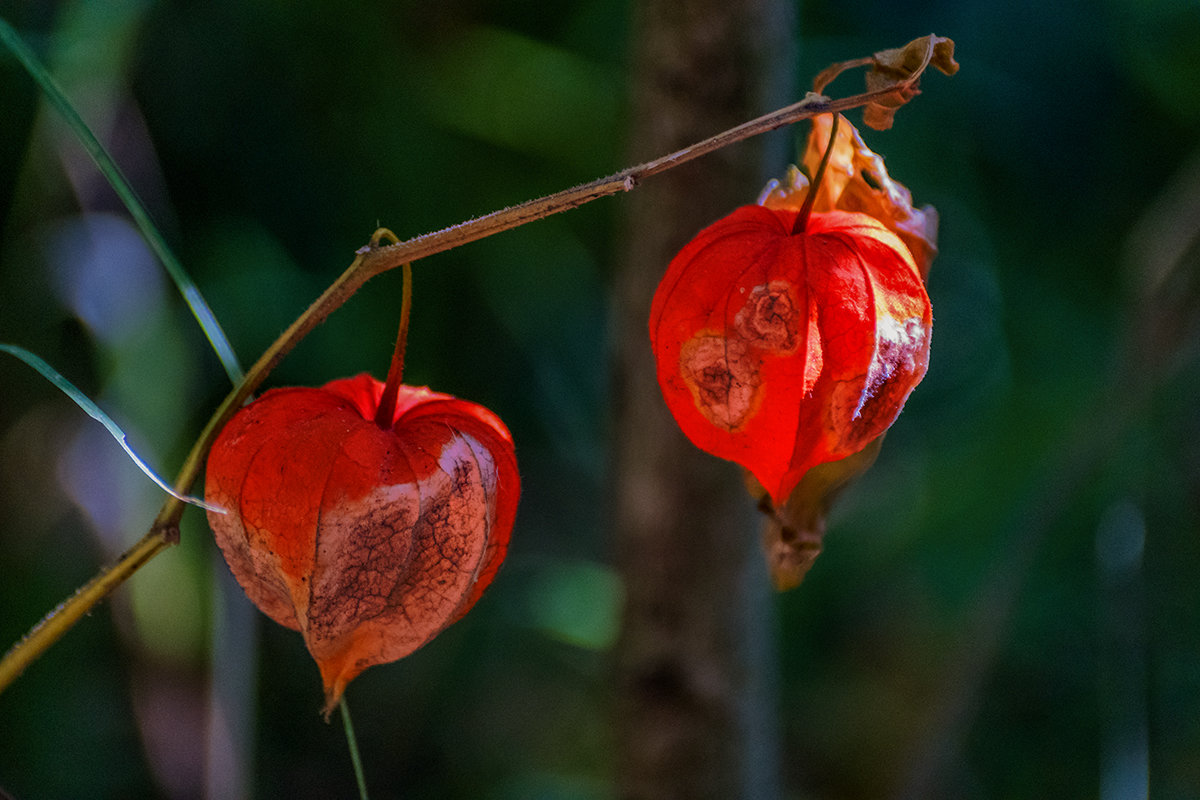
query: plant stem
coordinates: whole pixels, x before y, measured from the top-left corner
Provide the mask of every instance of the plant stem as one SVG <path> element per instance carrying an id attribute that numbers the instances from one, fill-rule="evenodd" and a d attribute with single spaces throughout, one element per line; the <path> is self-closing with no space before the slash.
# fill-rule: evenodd
<path id="1" fill-rule="evenodd" d="M 159 552 L 168 546 L 171 536 L 166 532 L 155 529 L 148 533 L 131 548 L 123 554 L 116 564 L 104 570 L 81 588 L 71 597 L 53 610 L 8 651 L 0 662 L 0 691 L 17 678 L 25 668 L 55 642 L 95 605 Z"/>
<path id="2" fill-rule="evenodd" d="M 599 198 L 633 190 L 643 180 L 735 143 L 823 113 L 835 113 L 862 106 L 896 91 L 892 86 L 836 100 L 812 92 L 799 102 L 757 118 L 670 154 L 594 181 L 484 215 L 447 228 L 384 247 L 360 251 L 373 274 L 378 274 L 394 268 L 585 204 Z"/>
<path id="3" fill-rule="evenodd" d="M 294 346 L 349 298 L 372 277 L 417 260 L 624 191 L 631 191 L 644 179 L 743 140 L 824 113 L 846 111 L 895 93 L 898 86 L 914 84 L 921 74 L 920 69 L 901 83 L 836 100 L 812 92 L 796 103 L 737 126 L 688 147 L 606 177 L 395 244 L 379 246 L 380 231 L 359 251 L 351 265 L 294 321 L 262 355 L 219 406 L 197 438 L 173 485 L 178 494 L 186 494 L 198 477 L 206 455 L 221 428 Z M 186 505 L 172 496 L 163 504 L 148 533 L 118 560 L 48 614 L 0 659 L 0 693 L 79 619 L 157 553 L 179 540 L 179 521 Z"/>
<path id="4" fill-rule="evenodd" d="M 359 792 L 360 800 L 369 800 L 364 771 L 350 714 L 344 694 L 339 701 L 339 705 L 353 768 Z"/>
<path id="5" fill-rule="evenodd" d="M 405 263 L 402 268 L 403 272 L 401 313 L 398 333 L 384 390 L 376 416 L 376 424 L 385 428 L 391 428 L 395 414 L 397 397 L 402 380 L 407 336 L 411 309 L 412 281 L 411 264 Z"/>
<path id="6" fill-rule="evenodd" d="M 829 161 L 835 143 L 841 114 L 835 113 L 832 118 L 828 143 L 821 160 L 811 180 L 809 190 L 793 225 L 792 234 L 795 235 L 804 232 Z"/>
<path id="7" fill-rule="evenodd" d="M 402 295 L 399 328 L 385 386 L 375 418 L 376 425 L 389 430 L 392 426 L 396 408 L 396 403 L 402 379 L 412 299 L 412 275 L 410 262 L 402 265 Z M 377 243 L 379 235 L 386 230 L 382 228 L 373 239 L 373 243 Z M 396 240 L 389 230 L 385 233 Z"/>

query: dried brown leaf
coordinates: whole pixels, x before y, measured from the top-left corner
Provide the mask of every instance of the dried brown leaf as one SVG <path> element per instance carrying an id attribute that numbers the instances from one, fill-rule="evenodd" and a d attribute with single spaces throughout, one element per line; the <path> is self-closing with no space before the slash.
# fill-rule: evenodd
<path id="1" fill-rule="evenodd" d="M 901 48 L 885 50 L 875 54 L 872 59 L 872 68 L 865 76 L 868 92 L 892 90 L 875 99 L 864 108 L 864 124 L 878 130 L 891 128 L 896 110 L 920 93 L 919 80 L 925 69 L 931 65 L 948 75 L 953 75 L 960 67 L 954 59 L 954 43 L 951 39 L 931 34 L 914 40 Z"/>
<path id="2" fill-rule="evenodd" d="M 896 110 L 920 93 L 919 78 L 930 64 L 948 76 L 957 72 L 959 65 L 954 58 L 954 43 L 951 39 L 931 34 L 911 41 L 904 47 L 879 51 L 872 56 L 833 64 L 820 72 L 814 80 L 814 91 L 819 93 L 844 71 L 861 66 L 871 66 L 865 77 L 867 91 L 882 93 L 864 107 L 864 124 L 878 130 L 885 130 L 891 127 Z"/>

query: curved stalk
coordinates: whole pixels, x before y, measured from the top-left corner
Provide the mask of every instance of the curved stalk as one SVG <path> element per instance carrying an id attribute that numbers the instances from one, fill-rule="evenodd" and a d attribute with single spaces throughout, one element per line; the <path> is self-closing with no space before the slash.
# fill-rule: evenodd
<path id="1" fill-rule="evenodd" d="M 742 124 L 683 149 L 600 179 L 482 216 L 450 227 L 391 245 L 379 246 L 380 232 L 357 253 L 353 263 L 271 345 L 220 404 L 196 440 L 173 485 L 178 494 L 187 494 L 199 474 L 210 446 L 221 428 L 294 346 L 374 276 L 431 255 L 583 205 L 595 199 L 634 189 L 642 180 L 738 142 L 823 113 L 835 113 L 862 106 L 914 86 L 931 58 L 933 43 L 921 66 L 906 78 L 888 86 L 837 100 L 811 92 L 801 101 Z M 0 692 L 92 608 L 154 556 L 179 539 L 179 523 L 185 504 L 171 496 L 163 505 L 147 533 L 131 549 L 47 615 L 0 659 Z M 837 66 L 866 64 L 872 62 L 860 60 Z"/>
<path id="2" fill-rule="evenodd" d="M 821 160 L 810 182 L 810 187 L 799 212 L 793 225 L 792 234 L 796 235 L 804 232 L 822 182 L 836 139 L 841 115 L 835 113 L 832 118 L 828 143 Z"/>
<path id="3" fill-rule="evenodd" d="M 405 263 L 402 268 L 402 291 L 399 326 L 396 340 L 383 392 L 375 417 L 376 424 L 382 428 L 389 429 L 393 426 L 393 419 L 402 378 L 412 300 L 412 278 L 411 263 Z M 372 248 L 376 247 L 382 237 L 387 236 L 394 243 L 399 241 L 391 231 L 381 228 L 374 235 L 371 240 Z"/>

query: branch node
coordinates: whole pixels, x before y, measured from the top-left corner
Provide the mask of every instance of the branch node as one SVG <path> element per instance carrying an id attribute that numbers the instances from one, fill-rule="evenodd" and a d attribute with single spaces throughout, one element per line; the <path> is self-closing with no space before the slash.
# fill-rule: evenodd
<path id="1" fill-rule="evenodd" d="M 165 543 L 171 545 L 175 545 L 179 544 L 181 538 L 179 525 L 176 523 L 157 523 L 152 526 L 152 530 Z"/>

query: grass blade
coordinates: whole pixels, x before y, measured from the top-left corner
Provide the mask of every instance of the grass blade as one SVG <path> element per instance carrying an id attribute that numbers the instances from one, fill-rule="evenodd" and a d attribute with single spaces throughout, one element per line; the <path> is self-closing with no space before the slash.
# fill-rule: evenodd
<path id="1" fill-rule="evenodd" d="M 344 696 L 339 699 L 339 704 L 353 769 L 359 793 L 360 800 L 369 800 L 364 771 L 355 733 L 347 703 Z"/>
<path id="2" fill-rule="evenodd" d="M 164 491 L 179 500 L 210 511 L 225 513 L 224 509 L 208 504 L 197 498 L 178 493 L 152 470 L 148 465 L 131 447 L 126 434 L 112 419 L 81 391 L 41 358 L 24 348 L 7 344 L 0 344 L 0 351 L 7 352 L 28 364 L 75 402 L 85 412 L 103 425 L 137 466 L 158 486 Z"/>
<path id="3" fill-rule="evenodd" d="M 31 50 L 4 19 L 0 17 L 0 39 L 30 74 L 49 102 L 59 113 L 125 205 L 144 237 L 171 277 L 221 362 L 232 383 L 240 382 L 243 372 L 228 340 L 210 308 L 195 284 L 171 251 L 140 200 L 118 166 L 72 105 L 56 82 Z"/>

